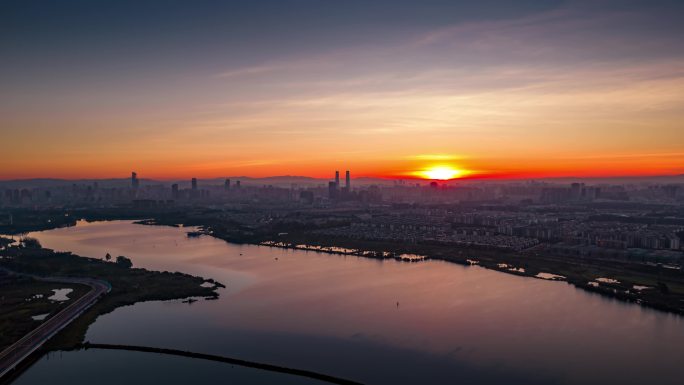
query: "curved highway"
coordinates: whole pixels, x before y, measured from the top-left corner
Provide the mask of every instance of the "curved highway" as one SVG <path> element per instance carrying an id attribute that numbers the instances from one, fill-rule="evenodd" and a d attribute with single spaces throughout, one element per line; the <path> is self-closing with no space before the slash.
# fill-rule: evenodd
<path id="1" fill-rule="evenodd" d="M 43 345 L 48 340 L 74 320 L 97 301 L 101 296 L 109 292 L 111 288 L 110 283 L 103 281 L 94 279 L 82 278 L 43 278 L 32 276 L 33 278 L 44 281 L 62 283 L 90 285 L 91 290 L 86 294 L 77 299 L 53 316 L 44 321 L 41 325 L 7 348 L 0 352 L 0 380 L 27 357 Z"/>

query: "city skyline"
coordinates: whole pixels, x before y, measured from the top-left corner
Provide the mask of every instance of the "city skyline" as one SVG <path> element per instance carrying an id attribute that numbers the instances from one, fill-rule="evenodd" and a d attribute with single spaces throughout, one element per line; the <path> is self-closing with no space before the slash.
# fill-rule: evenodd
<path id="1" fill-rule="evenodd" d="M 366 2 L 324 3 L 305 1 L 289 8 L 276 1 L 253 5 L 229 2 L 201 8 L 178 2 L 119 2 L 95 7 L 73 1 L 33 6 L 20 3 L 3 4 L 3 61 L 0 65 L 0 123 L 7 146 L 0 169 L 0 179 L 44 177 L 63 178 L 111 178 L 135 169 L 151 178 L 293 175 L 324 177 L 336 164 L 345 163 L 361 177 L 407 178 L 428 168 L 443 167 L 466 171 L 457 175 L 472 178 L 520 178 L 684 174 L 684 140 L 679 123 L 684 119 L 684 58 L 677 4 L 672 2 L 574 1 L 480 2 L 476 5 L 455 2 Z"/>
<path id="2" fill-rule="evenodd" d="M 0 257 L 0 383 L 17 385 L 107 385 L 216 383 L 265 384 L 437 385 L 452 384 L 681 385 L 684 373 L 684 75 L 684 0 L 120 0 L 0 1 Z"/>

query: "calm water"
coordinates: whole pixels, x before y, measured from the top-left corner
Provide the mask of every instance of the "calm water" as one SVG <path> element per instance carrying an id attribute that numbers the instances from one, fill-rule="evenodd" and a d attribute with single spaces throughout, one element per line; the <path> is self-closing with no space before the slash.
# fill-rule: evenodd
<path id="1" fill-rule="evenodd" d="M 183 349 L 317 371 L 372 384 L 603 384 L 680 384 L 684 375 L 684 318 L 614 301 L 573 288 L 565 283 L 518 277 L 476 267 L 468 267 L 436 261 L 408 263 L 245 245 L 233 245 L 210 237 L 186 238 L 187 229 L 136 225 L 123 221 L 110 222 L 80 223 L 76 227 L 33 233 L 45 247 L 101 258 L 106 254 L 130 256 L 136 266 L 160 270 L 181 271 L 216 279 L 227 285 L 219 301 L 200 301 L 190 305 L 176 301 L 143 303 L 119 309 L 98 319 L 86 336 L 92 342 L 130 344 Z M 64 378 L 81 366 L 84 358 L 94 367 L 112 364 L 111 352 L 86 351 L 59 354 L 42 360 L 19 379 L 18 384 L 39 384 L 46 378 Z M 117 353 L 116 360 L 150 364 L 141 376 L 169 370 L 171 358 L 136 353 Z M 232 369 L 187 362 L 174 367 L 172 371 L 202 370 L 230 380 Z M 112 378 L 129 383 L 130 372 L 111 371 Z M 70 377 L 62 383 L 79 384 L 93 380 L 87 372 L 81 381 Z M 164 375 L 166 383 L 185 383 L 180 376 Z"/>
<path id="2" fill-rule="evenodd" d="M 52 353 L 34 365 L 29 372 L 22 376 L 17 382 L 23 384 L 70 384 L 125 385 L 226 383 L 246 385 L 278 384 L 287 385 L 326 385 L 326 383 L 299 377 L 203 360 L 149 353 L 99 350 Z"/>

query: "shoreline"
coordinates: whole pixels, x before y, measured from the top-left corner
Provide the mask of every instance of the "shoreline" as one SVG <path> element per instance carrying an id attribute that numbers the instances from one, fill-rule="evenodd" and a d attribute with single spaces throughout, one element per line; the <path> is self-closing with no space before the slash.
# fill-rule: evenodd
<path id="1" fill-rule="evenodd" d="M 576 288 L 600 295 L 652 309 L 684 316 L 684 309 L 671 307 L 665 307 L 648 302 L 636 295 L 641 290 L 622 292 L 615 288 L 609 286 L 608 278 L 604 281 L 588 281 L 584 284 L 568 280 L 567 277 L 551 272 L 540 272 L 536 274 L 529 273 L 523 268 L 509 267 L 510 265 L 504 263 L 496 264 L 484 264 L 476 257 L 468 258 L 463 261 L 447 258 L 424 256 L 420 259 L 408 260 L 395 255 L 393 252 L 391 256 L 379 256 L 371 254 L 367 254 L 363 251 L 348 252 L 333 251 L 322 248 L 303 248 L 298 245 L 290 245 L 255 243 L 248 243 L 252 245 L 304 251 L 310 251 L 328 254 L 344 255 L 383 260 L 393 260 L 399 262 L 409 263 L 426 262 L 430 260 L 440 261 L 457 264 L 465 267 L 478 266 L 486 269 L 521 277 L 539 279 L 549 281 L 563 282 Z M 651 290 L 656 290 L 655 287 L 647 286 Z"/>
<path id="2" fill-rule="evenodd" d="M 343 255 L 348 255 L 379 260 L 391 259 L 411 263 L 432 259 L 468 266 L 475 264 L 488 269 L 517 276 L 564 282 L 585 291 L 652 309 L 684 316 L 684 271 L 624 261 L 555 256 L 542 253 L 505 252 L 496 250 L 417 243 L 400 244 L 395 242 L 372 241 L 353 239 L 328 238 L 324 239 L 312 233 L 288 234 L 276 241 L 273 234 L 248 236 L 218 228 L 202 221 L 185 218 L 175 218 L 171 221 L 150 214 L 137 217 L 93 214 L 83 216 L 88 221 L 128 220 L 140 225 L 177 227 L 183 226 L 196 228 L 191 236 L 211 236 L 229 243 L 253 245 Z M 75 226 L 75 221 L 68 224 L 56 225 L 51 228 Z M 414 259 L 398 257 L 402 255 L 418 256 Z M 50 230 L 42 228 L 36 231 Z"/>
<path id="3" fill-rule="evenodd" d="M 446 255 L 419 251 L 421 244 L 403 245 L 392 245 L 382 250 L 354 247 L 354 243 L 365 243 L 354 240 L 340 240 L 330 239 L 326 242 L 317 242 L 310 238 L 306 240 L 299 239 L 275 241 L 271 240 L 259 241 L 246 239 L 236 240 L 230 237 L 223 237 L 207 226 L 195 225 L 200 230 L 193 232 L 193 236 L 210 236 L 228 243 L 261 246 L 342 255 L 346 255 L 379 260 L 394 260 L 399 262 L 412 263 L 435 260 L 466 266 L 478 266 L 503 273 L 530 278 L 562 282 L 585 291 L 624 302 L 663 312 L 684 316 L 684 295 L 665 293 L 660 292 L 659 282 L 643 282 L 655 279 L 647 273 L 621 270 L 621 266 L 604 266 L 617 261 L 589 260 L 546 256 L 535 258 L 519 253 L 505 253 L 496 251 L 461 248 L 455 248 L 453 253 Z M 605 274 L 592 274 L 591 279 L 573 274 L 568 274 L 566 270 L 574 268 L 601 271 Z M 133 222 L 137 224 L 155 226 L 179 226 L 159 223 L 154 220 Z M 621 280 L 614 277 L 631 274 L 641 274 L 640 280 Z M 562 269 L 553 269 L 554 265 L 567 265 Z M 658 267 L 644 265 L 645 269 Z M 405 258 L 406 254 L 418 258 Z M 676 298 L 666 298 L 663 302 L 663 297 L 672 296 Z M 431 245 L 423 245 L 427 250 Z M 680 270 L 676 272 L 684 276 Z"/>
<path id="4" fill-rule="evenodd" d="M 107 262 L 103 260 L 76 255 L 69 252 L 59 252 L 44 248 L 38 244 L 29 247 L 24 244 L 10 247 L 0 251 L 0 267 L 24 275 L 28 274 L 34 277 L 84 277 L 88 280 L 98 280 L 109 283 L 107 295 L 105 295 L 47 341 L 39 351 L 61 350 L 83 342 L 88 328 L 99 316 L 109 313 L 118 308 L 141 302 L 152 301 L 179 300 L 190 298 L 216 299 L 220 295 L 218 290 L 226 286 L 210 278 L 205 278 L 177 272 L 155 271 L 132 267 L 126 263 L 116 262 Z M 5 341 L 12 344 L 16 341 Z"/>

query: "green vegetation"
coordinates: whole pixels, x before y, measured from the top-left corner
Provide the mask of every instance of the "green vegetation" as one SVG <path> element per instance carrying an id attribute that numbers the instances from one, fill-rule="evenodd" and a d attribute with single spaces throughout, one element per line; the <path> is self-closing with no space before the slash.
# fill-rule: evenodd
<path id="1" fill-rule="evenodd" d="M 224 285 L 198 277 L 176 272 L 156 272 L 138 268 L 131 268 L 129 259 L 124 257 L 117 263 L 82 257 L 70 253 L 58 252 L 34 246 L 30 247 L 18 245 L 9 247 L 1 252 L 0 266 L 14 272 L 39 276 L 64 277 L 83 277 L 99 279 L 109 282 L 112 287 L 111 292 L 107 294 L 80 317 L 63 330 L 48 343 L 47 347 L 51 349 L 65 349 L 73 347 L 82 342 L 88 327 L 100 315 L 110 312 L 119 307 L 144 301 L 181 299 L 191 297 L 202 297 L 214 299 L 218 296 L 217 289 Z M 16 294 L 3 288 L 2 296 L 13 297 L 16 308 L 13 312 L 17 317 L 6 317 L 7 323 L 2 325 L 7 328 L 17 328 L 16 320 L 24 314 L 32 314 L 40 310 L 32 308 L 33 304 L 23 307 L 18 299 L 59 286 L 61 288 L 67 286 L 60 284 L 49 284 L 33 281 L 27 281 L 21 286 L 17 286 Z M 12 337 L 7 333 L 7 342 L 24 333 L 18 332 Z M 211 282 L 214 286 L 206 287 L 200 286 L 206 282 Z M 83 289 L 79 288 L 78 293 L 83 294 Z"/>
<path id="2" fill-rule="evenodd" d="M 125 268 L 130 268 L 133 266 L 132 261 L 128 258 L 124 256 L 118 256 L 116 260 L 116 263 L 120 266 L 124 267 Z"/>
<path id="3" fill-rule="evenodd" d="M 87 286 L 82 285 L 39 281 L 30 277 L 13 275 L 0 271 L 0 313 L 0 351 L 22 337 L 40 324 L 42 320 L 35 320 L 31 317 L 48 314 L 49 318 L 91 289 Z M 64 289 L 66 288 L 74 290 L 67 295 L 70 300 L 59 302 L 47 299 L 52 295 L 54 289 Z"/>

